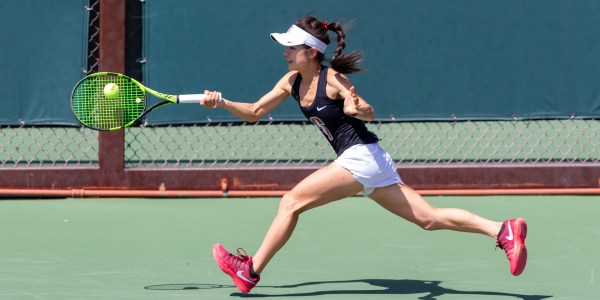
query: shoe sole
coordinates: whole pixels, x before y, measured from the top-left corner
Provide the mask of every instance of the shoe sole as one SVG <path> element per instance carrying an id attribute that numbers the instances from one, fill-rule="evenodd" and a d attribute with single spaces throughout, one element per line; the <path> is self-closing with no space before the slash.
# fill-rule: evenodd
<path id="1" fill-rule="evenodd" d="M 244 282 L 240 279 L 234 274 L 229 271 L 225 266 L 221 264 L 219 257 L 220 254 L 218 248 L 223 246 L 217 244 L 213 246 L 212 253 L 213 253 L 213 257 L 217 265 L 223 272 L 231 277 L 237 289 L 244 294 L 248 294 L 249 293 L 251 289 L 247 289 Z"/>
<path id="2" fill-rule="evenodd" d="M 524 270 L 526 265 L 528 253 L 525 245 L 525 241 L 527 234 L 527 224 L 525 220 L 520 218 L 515 221 L 515 225 L 513 229 L 515 237 L 515 241 L 513 257 L 516 258 L 516 264 L 513 269 L 511 265 L 511 273 L 515 276 L 519 276 Z"/>

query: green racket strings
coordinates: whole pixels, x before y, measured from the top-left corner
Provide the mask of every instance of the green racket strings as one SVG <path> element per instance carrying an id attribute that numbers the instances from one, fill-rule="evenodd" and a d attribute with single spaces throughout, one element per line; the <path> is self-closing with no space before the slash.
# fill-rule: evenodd
<path id="1" fill-rule="evenodd" d="M 73 111 L 78 120 L 83 124 L 89 127 L 101 130 L 113 130 L 122 128 L 136 121 L 143 112 L 145 108 L 146 102 L 144 91 L 136 84 L 127 78 L 111 74 L 100 74 L 97 76 L 90 76 L 83 80 L 76 88 L 73 93 L 72 102 Z M 105 86 L 110 83 L 115 83 L 118 87 L 118 93 L 110 98 L 105 95 L 104 90 Z"/>

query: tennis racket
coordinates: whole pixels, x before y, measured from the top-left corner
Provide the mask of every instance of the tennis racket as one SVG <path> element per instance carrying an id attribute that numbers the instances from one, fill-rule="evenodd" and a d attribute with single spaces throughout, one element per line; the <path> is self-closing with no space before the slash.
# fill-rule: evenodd
<path id="1" fill-rule="evenodd" d="M 78 121 L 83 125 L 94 130 L 109 131 L 122 129 L 133 125 L 150 111 L 168 104 L 177 103 L 197 103 L 207 96 L 203 94 L 171 95 L 158 92 L 147 87 L 134 79 L 122 74 L 111 72 L 98 72 L 87 76 L 79 81 L 73 90 L 71 97 L 71 108 Z M 146 94 L 150 94 L 164 100 L 147 108 L 147 101 Z"/>

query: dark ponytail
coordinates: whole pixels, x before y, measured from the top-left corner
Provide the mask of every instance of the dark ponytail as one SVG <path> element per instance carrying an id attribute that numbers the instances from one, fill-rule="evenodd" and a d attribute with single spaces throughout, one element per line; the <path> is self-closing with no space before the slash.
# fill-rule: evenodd
<path id="1" fill-rule="evenodd" d="M 362 51 L 357 50 L 345 55 L 341 55 L 346 45 L 346 35 L 342 24 L 338 22 L 329 23 L 321 21 L 311 16 L 304 16 L 298 20 L 295 24 L 297 26 L 329 45 L 330 43 L 330 39 L 328 33 L 329 30 L 333 31 L 337 36 L 337 45 L 329 65 L 335 70 L 343 74 L 350 74 L 364 70 L 358 66 L 362 60 Z M 318 58 L 320 62 L 325 60 L 324 54 L 318 52 Z"/>

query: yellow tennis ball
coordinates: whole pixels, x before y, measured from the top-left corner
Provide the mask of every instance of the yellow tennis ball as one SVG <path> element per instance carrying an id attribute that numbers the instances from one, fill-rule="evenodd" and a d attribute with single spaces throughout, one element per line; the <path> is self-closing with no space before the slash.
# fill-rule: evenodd
<path id="1" fill-rule="evenodd" d="M 111 99 L 117 97 L 119 93 L 119 86 L 113 83 L 108 83 L 104 88 L 104 93 L 107 98 Z"/>
<path id="2" fill-rule="evenodd" d="M 141 103 L 142 101 L 142 99 L 140 98 L 136 98 L 135 101 L 137 103 Z"/>

